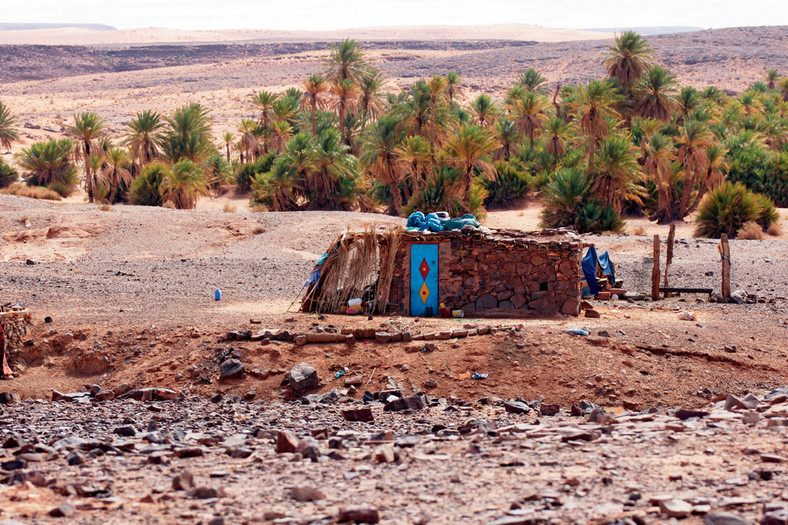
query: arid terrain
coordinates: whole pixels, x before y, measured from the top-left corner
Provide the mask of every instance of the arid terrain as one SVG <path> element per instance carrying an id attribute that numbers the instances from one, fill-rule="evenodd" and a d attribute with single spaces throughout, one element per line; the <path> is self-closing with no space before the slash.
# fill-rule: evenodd
<path id="1" fill-rule="evenodd" d="M 497 319 L 421 319 L 393 316 L 357 317 L 298 313 L 298 296 L 316 260 L 343 230 L 404 225 L 403 218 L 350 212 L 255 213 L 234 195 L 201 199 L 196 210 L 86 204 L 79 194 L 59 204 L 0 194 L 0 304 L 23 302 L 31 311 L 33 328 L 11 355 L 16 377 L 0 382 L 0 525 L 51 523 L 493 523 L 497 525 L 544 523 L 764 525 L 788 524 L 788 389 L 788 266 L 788 210 L 780 209 L 782 234 L 762 241 L 731 240 L 732 287 L 750 294 L 747 304 L 716 304 L 705 295 L 685 295 L 655 302 L 639 297 L 650 290 L 652 235 L 667 236 L 668 227 L 630 218 L 624 235 L 583 235 L 583 240 L 609 252 L 631 300 L 589 301 L 600 317 Z M 90 46 L 0 46 L 1 97 L 18 116 L 24 138 L 13 150 L 45 137 L 60 137 L 73 112 L 90 109 L 109 119 L 116 133 L 131 114 L 145 107 L 165 111 L 192 99 L 211 107 L 219 131 L 254 113 L 247 96 L 261 87 L 281 91 L 321 67 L 331 35 L 276 43 L 259 33 L 201 43 L 202 35 L 186 34 L 177 46 L 159 34 L 124 41 L 72 40 Z M 553 83 L 577 82 L 602 73 L 599 59 L 605 40 L 561 41 L 578 35 L 517 37 L 513 28 L 502 28 L 498 38 L 471 42 L 447 33 L 421 39 L 394 31 L 365 43 L 372 62 L 384 71 L 392 88 L 405 86 L 416 77 L 456 70 L 464 79 L 464 98 L 483 90 L 500 95 L 519 70 L 535 66 Z M 729 29 L 650 37 L 657 58 L 685 83 L 741 90 L 772 68 L 788 71 L 785 27 Z M 721 288 L 719 241 L 692 238 L 692 224 L 679 222 L 670 285 Z M 528 201 L 508 210 L 491 210 L 483 225 L 492 228 L 538 229 L 540 203 Z M 401 333 L 401 343 L 359 338 L 347 343 L 297 345 L 292 335 L 344 331 Z M 586 328 L 588 336 L 570 335 L 572 328 Z"/>

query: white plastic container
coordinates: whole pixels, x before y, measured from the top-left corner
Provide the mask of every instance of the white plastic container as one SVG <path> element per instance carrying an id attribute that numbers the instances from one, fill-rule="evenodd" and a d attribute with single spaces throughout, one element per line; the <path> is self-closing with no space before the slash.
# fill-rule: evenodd
<path id="1" fill-rule="evenodd" d="M 351 307 L 357 307 L 361 306 L 362 302 L 362 299 L 358 298 L 353 298 L 355 299 L 350 299 L 348 302 L 348 306 Z"/>

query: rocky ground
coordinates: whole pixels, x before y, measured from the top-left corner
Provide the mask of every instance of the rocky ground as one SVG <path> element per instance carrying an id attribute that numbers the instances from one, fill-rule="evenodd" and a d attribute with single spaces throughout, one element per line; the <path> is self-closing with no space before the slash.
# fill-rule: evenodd
<path id="1" fill-rule="evenodd" d="M 787 409 L 782 394 L 765 395 L 786 383 L 788 364 L 786 350 L 788 273 L 780 263 L 788 249 L 785 238 L 731 242 L 734 286 L 753 294 L 752 304 L 714 304 L 702 295 L 659 301 L 591 301 L 599 316 L 512 320 L 375 318 L 307 315 L 287 311 L 315 261 L 345 227 L 401 224 L 401 219 L 353 213 L 224 213 L 210 206 L 194 211 L 115 206 L 108 212 L 86 204 L 48 203 L 0 194 L 0 302 L 23 302 L 30 308 L 34 327 L 11 358 L 17 377 L 1 383 L 0 442 L 0 521 L 105 523 L 317 523 L 338 521 L 352 504 L 370 507 L 353 517 L 389 523 L 660 523 L 674 519 L 690 523 L 786 523 L 772 515 L 788 503 L 784 487 Z M 680 225 L 671 279 L 673 285 L 720 287 L 717 242 L 689 238 L 690 225 Z M 586 236 L 601 249 L 610 250 L 625 287 L 635 294 L 649 289 L 651 241 L 646 235 Z M 486 225 L 535 229 L 539 209 L 491 212 Z M 344 332 L 357 334 L 349 342 L 300 345 L 304 340 Z M 359 410 L 347 417 L 369 419 L 373 422 L 346 421 L 342 410 Z M 284 449 L 301 446 L 301 452 L 277 454 L 277 440 Z M 679 320 L 681 311 L 693 311 L 694 321 Z M 571 328 L 586 328 L 589 336 L 570 335 Z M 647 233 L 667 234 L 665 227 L 649 226 Z M 215 287 L 224 290 L 222 301 L 212 299 Z M 678 413 L 679 407 L 709 414 Z"/>
<path id="2" fill-rule="evenodd" d="M 677 523 L 717 525 L 788 524 L 788 492 L 785 485 L 788 414 L 788 391 L 784 388 L 765 395 L 723 398 L 696 410 L 653 410 L 615 415 L 585 401 L 561 410 L 535 400 L 503 400 L 485 397 L 468 401 L 420 396 L 403 399 L 396 383 L 363 403 L 332 392 L 289 403 L 264 404 L 214 396 L 210 401 L 183 397 L 169 401 L 98 401 L 87 394 L 56 402 L 36 401 L 13 402 L 0 407 L 0 519 L 3 524 L 63 522 L 72 523 L 485 523 L 501 525 L 548 523 L 601 523 L 614 524 Z"/>

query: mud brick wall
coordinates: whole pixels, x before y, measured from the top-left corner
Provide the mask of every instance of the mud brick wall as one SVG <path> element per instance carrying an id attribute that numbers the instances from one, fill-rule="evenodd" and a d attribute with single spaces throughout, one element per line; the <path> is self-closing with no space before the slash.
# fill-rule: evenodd
<path id="1" fill-rule="evenodd" d="M 583 244 L 579 241 L 561 237 L 557 240 L 498 238 L 482 234 L 464 235 L 456 231 L 436 234 L 405 234 L 396 257 L 394 274 L 389 299 L 389 310 L 407 316 L 410 311 L 410 245 L 414 243 L 434 243 L 439 245 L 438 301 L 453 309 L 462 309 L 467 317 L 515 317 L 541 315 L 550 316 L 558 314 L 578 315 L 581 296 L 581 263 Z"/>

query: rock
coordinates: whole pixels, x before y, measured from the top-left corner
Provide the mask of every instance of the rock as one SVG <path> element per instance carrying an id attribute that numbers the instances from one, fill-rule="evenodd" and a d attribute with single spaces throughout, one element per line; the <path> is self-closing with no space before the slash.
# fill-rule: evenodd
<path id="1" fill-rule="evenodd" d="M 74 506 L 70 503 L 67 502 L 63 504 L 50 510 L 48 514 L 52 517 L 71 517 L 76 514 L 76 510 Z"/>
<path id="2" fill-rule="evenodd" d="M 392 445 L 388 444 L 384 444 L 377 447 L 374 452 L 374 457 L 376 462 L 381 463 L 393 463 L 396 459 L 395 453 Z"/>
<path id="3" fill-rule="evenodd" d="M 307 344 L 307 339 L 306 335 L 301 334 L 294 337 L 294 343 L 299 346 L 303 346 Z"/>
<path id="4" fill-rule="evenodd" d="M 297 501 L 302 502 L 308 502 L 326 499 L 326 494 L 321 490 L 312 486 L 296 486 L 291 489 L 290 496 Z"/>
<path id="5" fill-rule="evenodd" d="M 202 447 L 197 446 L 195 447 L 188 447 L 178 448 L 173 450 L 173 454 L 179 458 L 187 458 L 198 457 L 203 456 L 205 452 Z"/>
<path id="6" fill-rule="evenodd" d="M 763 454 L 759 457 L 761 461 L 769 463 L 785 463 L 788 459 L 782 456 L 776 455 L 767 454 Z"/>
<path id="7" fill-rule="evenodd" d="M 173 490 L 183 490 L 187 491 L 194 488 L 194 479 L 192 473 L 188 471 L 184 471 L 173 477 L 172 482 L 172 486 Z"/>
<path id="8" fill-rule="evenodd" d="M 374 422 L 374 416 L 370 408 L 362 408 L 360 409 L 353 409 L 343 410 L 342 413 L 343 418 L 347 421 Z"/>
<path id="9" fill-rule="evenodd" d="M 356 374 L 358 375 L 349 376 L 345 378 L 344 383 L 345 386 L 360 386 L 363 382 L 363 376 L 360 374 Z"/>
<path id="10" fill-rule="evenodd" d="M 708 513 L 704 518 L 704 525 L 750 525 L 750 522 L 735 514 L 724 512 Z"/>
<path id="11" fill-rule="evenodd" d="M 586 309 L 585 312 L 585 317 L 590 318 L 601 318 L 601 314 L 597 311 L 593 309 Z"/>
<path id="12" fill-rule="evenodd" d="M 306 391 L 318 386 L 320 380 L 316 371 L 312 366 L 305 362 L 302 362 L 292 368 L 288 374 L 289 384 L 292 389 L 298 392 Z"/>
<path id="13" fill-rule="evenodd" d="M 107 401 L 115 399 L 115 393 L 111 390 L 102 390 L 94 395 L 94 399 L 98 401 Z"/>
<path id="14" fill-rule="evenodd" d="M 380 519 L 378 509 L 374 507 L 365 505 L 352 505 L 350 506 L 340 508 L 337 519 L 337 522 L 369 523 L 374 524 L 379 523 Z"/>
<path id="15" fill-rule="evenodd" d="M 540 407 L 540 414 L 548 416 L 554 416 L 560 412 L 560 405 L 552 405 L 542 404 Z"/>
<path id="16" fill-rule="evenodd" d="M 111 367 L 111 363 L 108 356 L 96 351 L 91 350 L 89 351 L 76 351 L 72 356 L 69 362 L 68 367 L 70 371 L 80 374 L 92 375 L 107 372 Z"/>
<path id="17" fill-rule="evenodd" d="M 0 395 L 0 404 L 14 404 L 20 402 L 20 398 L 19 394 L 15 393 L 6 392 L 2 392 Z"/>
<path id="18" fill-rule="evenodd" d="M 760 525 L 788 525 L 788 510 L 782 508 L 781 510 L 765 513 L 763 518 Z"/>
<path id="19" fill-rule="evenodd" d="M 692 505 L 685 501 L 680 499 L 673 498 L 665 500 L 659 502 L 660 511 L 670 517 L 681 518 L 687 517 L 692 512 Z"/>
<path id="20" fill-rule="evenodd" d="M 748 411 L 743 414 L 742 419 L 743 423 L 750 425 L 756 425 L 761 418 L 759 413 L 754 411 Z"/>
<path id="21" fill-rule="evenodd" d="M 503 404 L 506 412 L 514 414 L 522 414 L 527 413 L 531 411 L 531 407 L 524 403 L 516 401 L 508 401 Z"/>
<path id="22" fill-rule="evenodd" d="M 409 409 L 416 410 L 420 410 L 424 408 L 425 404 L 423 399 L 420 395 L 407 398 L 398 398 L 388 402 L 384 406 L 384 411 L 400 411 Z"/>
<path id="23" fill-rule="evenodd" d="M 391 341 L 392 337 L 388 332 L 376 332 L 375 334 L 375 338 L 376 342 L 381 343 L 387 343 Z"/>
<path id="24" fill-rule="evenodd" d="M 26 459 L 17 459 L 11 460 L 0 463 L 0 468 L 7 471 L 11 471 L 18 470 L 26 468 L 28 464 Z"/>
<path id="25" fill-rule="evenodd" d="M 224 361 L 220 366 L 220 379 L 230 379 L 237 378 L 243 376 L 244 372 L 244 364 L 238 359 L 232 358 Z"/>
<path id="26" fill-rule="evenodd" d="M 283 453 L 296 453 L 298 445 L 298 441 L 295 436 L 291 433 L 287 431 L 281 431 L 277 433 L 276 446 L 276 453 L 280 454 Z"/>
<path id="27" fill-rule="evenodd" d="M 188 491 L 188 495 L 190 498 L 201 499 L 205 499 L 218 498 L 224 496 L 224 492 L 221 488 L 205 487 L 197 487 L 192 490 Z"/>
<path id="28" fill-rule="evenodd" d="M 137 433 L 136 429 L 131 425 L 125 425 L 123 426 L 117 427 L 112 431 L 116 434 L 125 437 L 134 437 Z"/>
<path id="29" fill-rule="evenodd" d="M 298 443 L 296 451 L 301 454 L 305 458 L 310 458 L 313 462 L 317 462 L 320 454 L 319 450 L 319 446 L 317 440 L 312 437 L 303 437 Z"/>
<path id="30" fill-rule="evenodd" d="M 678 409 L 674 414 L 674 416 L 681 420 L 686 420 L 692 418 L 702 418 L 708 416 L 709 412 L 702 411 L 696 410 L 682 409 Z"/>

